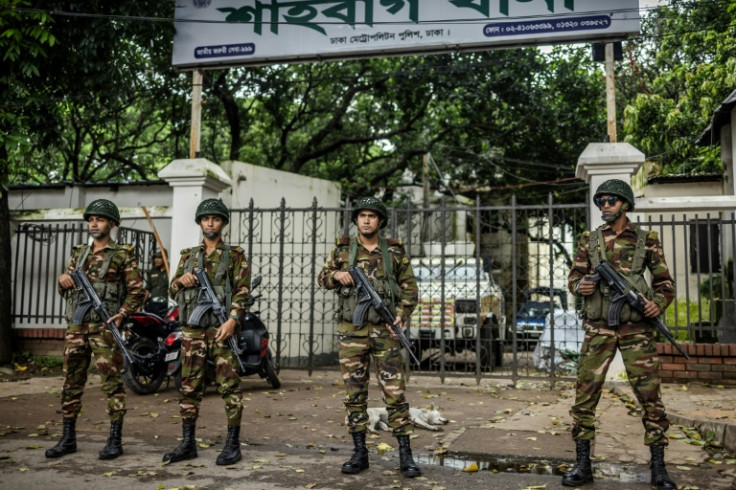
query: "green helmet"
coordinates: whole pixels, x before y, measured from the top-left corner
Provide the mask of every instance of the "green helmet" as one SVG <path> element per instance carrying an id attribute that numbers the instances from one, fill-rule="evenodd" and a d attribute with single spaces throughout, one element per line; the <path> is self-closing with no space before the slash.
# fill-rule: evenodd
<path id="1" fill-rule="evenodd" d="M 101 216 L 112 220 L 117 227 L 120 223 L 120 216 L 118 208 L 113 202 L 105 199 L 99 199 L 90 203 L 86 208 L 83 215 L 84 220 L 88 221 L 91 216 Z"/>
<path id="2" fill-rule="evenodd" d="M 635 206 L 635 201 L 633 192 L 629 184 L 619 179 L 610 179 L 599 185 L 594 196 L 594 199 L 603 195 L 613 195 L 619 197 L 629 204 L 629 211 L 633 210 Z"/>
<path id="3" fill-rule="evenodd" d="M 199 224 L 202 218 L 207 215 L 216 215 L 221 217 L 225 221 L 225 225 L 229 223 L 229 211 L 221 199 L 210 198 L 203 201 L 197 207 L 195 218 L 195 222 Z"/>
<path id="4" fill-rule="evenodd" d="M 159 257 L 157 258 L 163 258 L 163 256 L 162 249 L 155 249 L 152 255 L 153 258 Z M 168 253 L 166 251 L 166 249 L 163 249 L 163 252 L 166 252 L 168 257 Z"/>
<path id="5" fill-rule="evenodd" d="M 352 220 L 355 224 L 359 213 L 359 212 L 366 209 L 374 211 L 380 216 L 381 220 L 380 229 L 385 228 L 388 224 L 388 213 L 386 208 L 380 199 L 373 197 L 365 197 L 360 199 L 355 203 L 352 214 Z"/>

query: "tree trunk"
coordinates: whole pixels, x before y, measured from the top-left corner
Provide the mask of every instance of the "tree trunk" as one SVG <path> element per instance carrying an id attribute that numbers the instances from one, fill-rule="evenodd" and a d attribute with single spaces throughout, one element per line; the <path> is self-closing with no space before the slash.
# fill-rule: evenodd
<path id="1" fill-rule="evenodd" d="M 6 364 L 12 360 L 12 343 L 11 300 L 12 296 L 11 285 L 11 257 L 10 234 L 10 221 L 8 201 L 8 190 L 2 183 L 4 179 L 0 179 L 0 364 Z"/>

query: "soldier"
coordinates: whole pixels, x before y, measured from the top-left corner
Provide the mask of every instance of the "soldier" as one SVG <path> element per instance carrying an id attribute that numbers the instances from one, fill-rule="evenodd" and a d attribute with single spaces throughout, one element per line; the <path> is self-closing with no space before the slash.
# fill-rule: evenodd
<path id="1" fill-rule="evenodd" d="M 613 179 L 601 183 L 594 196 L 594 201 L 601 211 L 603 223 L 596 231 L 584 233 L 578 245 L 573 266 L 568 278 L 568 286 L 573 295 L 583 297 L 585 336 L 579 361 L 575 403 L 570 412 L 573 419 L 572 436 L 576 446 L 577 461 L 572 470 L 563 477 L 562 484 L 568 486 L 578 486 L 593 480 L 590 456 L 590 445 L 595 436 L 595 411 L 600 398 L 607 371 L 617 349 L 621 352 L 631 386 L 642 407 L 642 420 L 645 430 L 644 442 L 651 450 L 651 484 L 659 489 L 675 489 L 676 485 L 669 479 L 664 462 L 664 448 L 669 443 L 665 433 L 669 426 L 660 391 L 659 361 L 656 350 L 656 328 L 643 317 L 655 318 L 662 314 L 675 297 L 674 285 L 656 232 L 643 230 L 627 218 L 626 212 L 634 209 L 634 197 L 631 187 L 621 180 Z M 594 282 L 589 279 L 595 267 L 602 259 L 606 261 L 643 295 L 645 302 L 644 317 L 626 304 L 622 307 L 619 327 L 608 327 L 607 316 L 610 305 L 609 293 L 602 281 Z M 645 268 L 651 272 L 651 288 L 644 277 Z"/>
<path id="2" fill-rule="evenodd" d="M 81 324 L 73 324 L 72 319 L 80 299 L 70 272 L 75 269 L 83 269 L 101 300 L 107 304 L 112 322 L 119 326 L 125 317 L 138 310 L 145 295 L 141 275 L 131 246 L 116 243 L 110 236 L 111 230 L 120 223 L 119 210 L 115 204 L 105 198 L 90 202 L 83 214 L 91 239 L 89 245 L 82 244 L 75 247 L 65 272 L 58 277 L 58 290 L 66 298 L 66 317 L 68 324 L 65 340 L 64 359 L 65 380 L 61 400 L 61 408 L 63 419 L 63 433 L 59 442 L 45 452 L 46 458 L 54 458 L 76 452 L 76 420 L 81 409 L 81 401 L 92 354 L 94 354 L 96 368 L 102 379 L 102 389 L 108 398 L 107 411 L 111 421 L 109 437 L 105 446 L 99 454 L 99 459 L 115 459 L 123 453 L 121 438 L 123 420 L 126 409 L 126 396 L 121 375 L 123 367 L 123 357 L 110 331 L 106 328 L 98 314 L 92 308 L 87 311 Z"/>
<path id="3" fill-rule="evenodd" d="M 217 458 L 216 465 L 232 465 L 241 459 L 239 440 L 242 410 L 242 398 L 237 360 L 227 341 L 230 336 L 237 334 L 238 321 L 245 309 L 250 290 L 250 274 L 244 251 L 240 246 L 227 246 L 222 239 L 223 228 L 229 223 L 229 211 L 220 199 L 206 199 L 200 203 L 196 210 L 195 221 L 201 228 L 204 236 L 202 243 L 190 249 L 182 249 L 180 261 L 169 289 L 170 296 L 176 299 L 179 306 L 179 317 L 183 325 L 181 350 L 182 374 L 180 405 L 183 439 L 180 445 L 163 456 L 163 462 L 175 462 L 196 458 L 195 426 L 205 387 L 205 371 L 208 359 L 216 365 L 216 381 L 220 395 L 224 401 L 227 420 L 227 435 L 223 450 Z M 205 314 L 198 325 L 186 324 L 198 302 L 197 276 L 192 272 L 195 267 L 206 269 L 219 300 L 229 311 L 230 315 L 226 323 L 220 324 L 211 312 Z"/>
<path id="4" fill-rule="evenodd" d="M 361 326 L 353 326 L 353 313 L 356 307 L 356 298 L 353 287 L 354 283 L 347 270 L 352 264 L 361 267 L 374 285 L 376 290 L 396 312 L 395 325 L 403 327 L 418 303 L 418 288 L 408 257 L 400 241 L 393 239 L 384 239 L 378 232 L 388 225 L 387 209 L 379 199 L 369 197 L 358 200 L 351 218 L 358 229 L 357 237 L 340 237 L 318 277 L 319 285 L 327 289 L 336 289 L 338 294 L 339 361 L 346 389 L 345 405 L 347 413 L 347 422 L 354 444 L 354 451 L 351 459 L 342 465 L 342 473 L 356 474 L 369 467 L 368 452 L 365 444 L 368 419 L 367 402 L 370 363 L 373 358 L 387 408 L 390 426 L 399 443 L 401 473 L 408 478 L 422 475 L 412 456 L 409 437 L 413 431 L 409 415 L 409 405 L 405 398 L 405 379 L 399 341 L 372 307 L 366 316 L 367 322 Z"/>
<path id="5" fill-rule="evenodd" d="M 164 264 L 163 255 L 166 251 L 160 249 L 156 249 L 153 254 L 153 258 L 154 266 L 148 271 L 146 281 L 146 288 L 149 293 L 145 309 L 149 312 L 154 313 L 160 316 L 164 316 L 168 308 L 168 292 L 169 284 L 168 275 Z"/>

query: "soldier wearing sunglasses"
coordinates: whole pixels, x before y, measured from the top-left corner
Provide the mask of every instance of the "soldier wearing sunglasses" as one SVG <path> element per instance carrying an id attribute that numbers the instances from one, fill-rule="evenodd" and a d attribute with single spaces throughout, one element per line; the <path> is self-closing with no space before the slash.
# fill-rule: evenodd
<path id="1" fill-rule="evenodd" d="M 642 421 L 645 429 L 644 442 L 651 450 L 651 485 L 658 489 L 676 489 L 676 484 L 670 480 L 665 468 L 664 449 L 669 442 L 665 434 L 669 426 L 660 391 L 659 360 L 656 349 L 656 327 L 647 322 L 645 317 L 654 318 L 662 314 L 675 297 L 674 286 L 657 233 L 641 229 L 627 218 L 626 213 L 634 209 L 634 196 L 631 187 L 622 180 L 613 179 L 601 183 L 594 196 L 594 202 L 601 212 L 603 224 L 595 230 L 584 232 L 578 244 L 573 266 L 568 277 L 568 288 L 575 296 L 583 297 L 585 336 L 579 361 L 575 403 L 570 412 L 573 419 L 572 436 L 576 446 L 577 460 L 572 470 L 563 477 L 562 484 L 566 486 L 579 486 L 594 480 L 591 462 L 591 442 L 595 437 L 595 411 L 601 395 L 607 372 L 617 350 L 621 352 L 631 386 L 642 407 Z M 625 304 L 621 310 L 619 326 L 609 327 L 607 317 L 611 302 L 610 293 L 603 281 L 594 282 L 591 278 L 595 266 L 604 259 L 645 298 L 644 316 Z M 651 286 L 644 277 L 647 268 L 651 273 Z"/>

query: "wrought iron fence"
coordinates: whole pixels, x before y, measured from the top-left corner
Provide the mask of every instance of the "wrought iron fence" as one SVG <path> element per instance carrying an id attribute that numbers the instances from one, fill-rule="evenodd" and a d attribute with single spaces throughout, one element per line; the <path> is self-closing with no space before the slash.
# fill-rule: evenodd
<path id="1" fill-rule="evenodd" d="M 555 205 L 551 200 L 547 205 L 521 206 L 513 202 L 505 206 L 484 206 L 478 201 L 463 205 L 443 201 L 430 209 L 410 205 L 391 208 L 387 234 L 401 239 L 410 255 L 420 282 L 420 304 L 410 323 L 409 336 L 422 358 L 421 372 L 450 376 L 462 375 L 519 377 L 537 375 L 540 371 L 533 364 L 533 352 L 516 336 L 515 313 L 523 300 L 523 292 L 530 287 L 547 286 L 564 287 L 573 249 L 576 230 L 583 230 L 585 221 L 585 205 Z M 352 235 L 351 206 L 336 208 L 319 207 L 316 201 L 309 208 L 287 208 L 284 200 L 279 208 L 250 208 L 231 211 L 230 241 L 246 247 L 254 276 L 262 276 L 260 314 L 275 336 L 277 355 L 282 365 L 311 369 L 317 366 L 337 364 L 337 343 L 334 293 L 318 288 L 317 277 L 338 235 Z"/>
<path id="2" fill-rule="evenodd" d="M 387 234 L 401 239 L 411 258 L 420 286 L 420 303 L 406 331 L 423 363 L 413 372 L 444 377 L 457 376 L 564 379 L 573 376 L 582 335 L 575 299 L 567 293 L 567 278 L 580 234 L 587 228 L 586 204 L 555 204 L 551 196 L 546 204 L 520 206 L 513 198 L 507 205 L 482 205 L 479 200 L 463 203 L 442 201 L 428 208 L 407 205 L 390 208 Z M 320 289 L 316 279 L 339 235 L 354 235 L 350 206 L 332 208 L 320 207 L 316 199 L 310 207 L 287 207 L 284 199 L 278 208 L 256 208 L 251 201 L 249 208 L 232 210 L 228 241 L 245 247 L 254 276 L 262 276 L 259 302 L 254 306 L 271 332 L 275 352 L 282 366 L 309 369 L 337 365 L 337 342 L 334 292 Z M 658 232 L 678 290 L 678 299 L 667 310 L 664 321 L 681 341 L 736 341 L 734 286 L 736 235 L 736 216 L 715 213 L 702 216 L 692 215 L 644 216 L 642 226 Z M 54 286 L 74 244 L 83 242 L 87 232 L 80 226 L 24 223 L 18 228 L 14 253 L 15 295 L 13 317 L 16 327 L 62 324 L 63 314 Z M 152 233 L 122 229 L 118 241 L 134 244 L 145 271 L 154 244 Z"/>
<path id="3" fill-rule="evenodd" d="M 19 225 L 15 232 L 15 246 L 13 250 L 13 306 L 12 317 L 15 328 L 40 327 L 56 327 L 65 326 L 64 319 L 63 301 L 57 291 L 57 278 L 64 271 L 74 246 L 86 242 L 88 234 L 86 225 L 82 223 L 53 224 L 37 222 L 27 222 Z M 145 270 L 150 264 L 154 237 L 153 233 L 121 227 L 117 229 L 117 242 L 134 245 L 141 269 Z"/>

